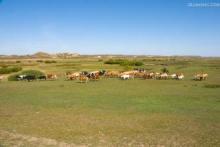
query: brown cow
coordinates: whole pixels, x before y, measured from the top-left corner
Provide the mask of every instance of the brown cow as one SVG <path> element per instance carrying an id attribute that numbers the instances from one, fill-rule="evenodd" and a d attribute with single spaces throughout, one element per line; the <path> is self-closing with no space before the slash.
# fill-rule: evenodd
<path id="1" fill-rule="evenodd" d="M 195 74 L 194 76 L 194 80 L 201 80 L 199 81 L 203 80 L 206 80 L 208 78 L 208 74 L 206 73 L 198 73 L 200 74 Z"/>
<path id="2" fill-rule="evenodd" d="M 142 72 L 137 72 L 139 73 L 135 73 L 134 76 L 136 78 L 144 78 L 144 77 L 146 73 Z"/>
<path id="3" fill-rule="evenodd" d="M 55 74 L 47 74 L 47 79 L 52 80 L 57 80 L 57 75 Z"/>
<path id="4" fill-rule="evenodd" d="M 167 73 L 164 73 L 160 74 L 159 80 L 160 79 L 168 79 L 168 74 Z"/>
<path id="5" fill-rule="evenodd" d="M 82 84 L 82 82 L 86 83 L 90 80 L 89 79 L 88 77 L 84 75 L 80 75 L 79 78 L 79 80 Z"/>
<path id="6" fill-rule="evenodd" d="M 95 73 L 91 73 L 87 75 L 89 76 L 86 76 L 90 79 L 95 80 L 99 80 L 100 78 L 99 72 Z"/>
<path id="7" fill-rule="evenodd" d="M 118 71 L 108 71 L 105 73 L 105 77 L 108 78 L 115 78 L 120 76 L 120 72 Z"/>
<path id="8" fill-rule="evenodd" d="M 66 73 L 66 78 L 69 80 L 76 80 L 80 75 L 80 73 L 79 72 L 76 72 L 72 73 Z"/>
<path id="9" fill-rule="evenodd" d="M 155 75 L 155 73 L 153 72 L 149 72 L 151 73 L 145 73 L 143 77 L 145 79 L 153 79 Z"/>
<path id="10" fill-rule="evenodd" d="M 1 82 L 4 78 L 4 76 L 0 75 L 0 80 Z"/>

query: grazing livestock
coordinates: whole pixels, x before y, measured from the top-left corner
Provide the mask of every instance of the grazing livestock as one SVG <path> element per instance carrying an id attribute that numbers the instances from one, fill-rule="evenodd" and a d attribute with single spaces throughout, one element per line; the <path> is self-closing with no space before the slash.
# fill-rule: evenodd
<path id="1" fill-rule="evenodd" d="M 20 80 L 25 80 L 25 77 L 28 75 L 18 75 L 16 76 L 17 80 L 22 81 Z"/>
<path id="2" fill-rule="evenodd" d="M 1 82 L 4 78 L 4 76 L 0 75 L 0 80 Z"/>
<path id="3" fill-rule="evenodd" d="M 44 75 L 39 76 L 37 79 L 42 80 L 46 80 L 48 78 Z"/>
<path id="4" fill-rule="evenodd" d="M 202 75 L 202 79 L 205 80 L 208 78 L 208 74 L 207 73 L 203 73 Z"/>
<path id="5" fill-rule="evenodd" d="M 177 77 L 178 77 L 176 73 L 175 73 L 168 76 L 172 79 L 177 79 Z"/>
<path id="6" fill-rule="evenodd" d="M 153 79 L 155 75 L 155 73 L 153 72 L 149 72 L 151 73 L 145 73 L 143 76 L 144 79 Z"/>
<path id="7" fill-rule="evenodd" d="M 159 79 L 168 79 L 168 74 L 166 73 L 162 73 L 161 75 L 160 73 Z"/>
<path id="8" fill-rule="evenodd" d="M 172 79 L 181 80 L 184 78 L 184 74 L 183 73 L 179 73 L 177 74 L 175 73 L 168 76 L 168 77 Z"/>
<path id="9" fill-rule="evenodd" d="M 182 80 L 184 78 L 184 74 L 182 73 L 178 74 L 177 73 L 177 78 L 178 80 Z"/>
<path id="10" fill-rule="evenodd" d="M 24 78 L 24 80 L 27 80 L 28 82 L 36 80 L 36 76 L 34 75 L 26 75 Z"/>
<path id="11" fill-rule="evenodd" d="M 194 80 L 200 80 L 201 82 L 202 78 L 201 74 L 195 74 L 194 76 Z"/>
<path id="12" fill-rule="evenodd" d="M 90 73 L 87 71 L 82 71 L 81 74 L 86 76 L 87 75 Z"/>
<path id="13" fill-rule="evenodd" d="M 134 70 L 140 72 L 140 73 L 145 72 L 145 69 L 143 68 L 134 68 Z"/>
<path id="14" fill-rule="evenodd" d="M 88 77 L 84 75 L 80 75 L 79 78 L 79 80 L 82 84 L 82 82 L 86 83 L 90 80 L 89 79 Z"/>
<path id="15" fill-rule="evenodd" d="M 98 71 L 91 71 L 93 72 L 89 72 L 89 74 L 98 74 L 100 72 Z"/>
<path id="16" fill-rule="evenodd" d="M 88 73 L 87 75 L 94 75 L 92 76 L 97 75 L 101 76 L 105 75 L 106 71 L 105 70 L 101 70 L 99 71 L 93 71 Z"/>
<path id="17" fill-rule="evenodd" d="M 67 79 L 70 80 L 75 80 L 79 77 L 81 73 L 80 72 L 76 72 L 74 73 L 66 74 Z"/>
<path id="18" fill-rule="evenodd" d="M 127 75 L 125 74 L 129 75 L 133 75 L 133 76 L 139 72 L 140 71 L 134 70 L 132 71 L 127 71 L 120 74 L 123 75 Z"/>
<path id="19" fill-rule="evenodd" d="M 100 70 L 99 72 L 99 76 L 104 76 L 106 72 L 105 70 Z"/>
<path id="20" fill-rule="evenodd" d="M 132 75 L 126 74 L 124 74 L 120 76 L 121 79 L 126 80 L 130 79 L 134 79 L 134 76 Z"/>
<path id="21" fill-rule="evenodd" d="M 194 80 L 197 80 L 201 81 L 202 80 L 206 80 L 208 78 L 208 74 L 206 73 L 201 73 L 203 74 L 198 74 L 194 75 Z"/>
<path id="22" fill-rule="evenodd" d="M 110 78 L 115 78 L 120 76 L 120 72 L 118 71 L 108 71 L 105 73 L 105 77 Z"/>
<path id="23" fill-rule="evenodd" d="M 57 80 L 57 75 L 55 74 L 47 74 L 47 79 L 52 80 Z"/>
<path id="24" fill-rule="evenodd" d="M 145 74 L 144 72 L 137 72 L 139 73 L 135 73 L 134 76 L 136 78 L 143 78 Z"/>
<path id="25" fill-rule="evenodd" d="M 100 77 L 98 73 L 94 74 L 93 72 L 92 74 L 90 74 L 87 76 L 89 79 L 96 80 L 100 79 Z"/>
<path id="26" fill-rule="evenodd" d="M 156 72 L 154 75 L 155 80 L 156 79 L 160 79 L 160 77 L 161 73 Z"/>

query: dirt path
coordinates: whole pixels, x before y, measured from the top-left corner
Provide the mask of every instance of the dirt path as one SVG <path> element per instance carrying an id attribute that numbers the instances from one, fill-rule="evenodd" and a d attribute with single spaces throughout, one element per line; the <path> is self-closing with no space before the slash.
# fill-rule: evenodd
<path id="1" fill-rule="evenodd" d="M 70 144 L 64 142 L 60 142 L 54 139 L 45 138 L 41 137 L 40 138 L 26 135 L 21 134 L 17 133 L 13 133 L 6 131 L 0 130 L 0 147 L 9 147 L 7 146 L 14 147 L 24 147 L 28 146 L 35 147 L 48 147 L 52 146 L 63 147 L 86 147 L 82 145 Z"/>

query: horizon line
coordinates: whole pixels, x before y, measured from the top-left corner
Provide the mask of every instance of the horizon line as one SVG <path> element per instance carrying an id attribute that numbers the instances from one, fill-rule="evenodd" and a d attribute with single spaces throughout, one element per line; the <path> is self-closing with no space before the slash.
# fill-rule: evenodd
<path id="1" fill-rule="evenodd" d="M 170 57 L 174 56 L 185 57 L 220 57 L 220 55 L 215 56 L 213 55 L 203 56 L 205 55 L 187 54 L 181 54 L 183 55 L 177 54 L 169 55 L 168 53 L 167 55 L 165 54 L 161 55 L 157 54 L 128 54 L 124 53 L 126 54 L 118 53 L 119 54 L 115 53 L 110 53 L 112 54 L 106 53 L 107 54 L 103 53 L 84 53 L 80 54 L 82 53 L 72 52 L 52 52 L 54 53 L 50 52 L 38 51 L 36 52 L 35 52 L 28 54 L 1 54 L 0 52 L 0 56 L 30 56 L 40 52 L 42 53 L 46 53 L 51 55 L 55 55 L 61 53 L 78 54 L 80 55 L 78 56 L 100 56 L 98 55 L 103 56 L 157 56 L 166 57 L 166 56 Z"/>

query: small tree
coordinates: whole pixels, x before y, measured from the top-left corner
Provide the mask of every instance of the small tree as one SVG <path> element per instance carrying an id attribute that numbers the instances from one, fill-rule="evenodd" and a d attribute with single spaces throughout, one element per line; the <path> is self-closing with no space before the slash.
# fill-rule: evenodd
<path id="1" fill-rule="evenodd" d="M 165 67 L 161 69 L 162 73 L 169 73 L 169 70 Z"/>

